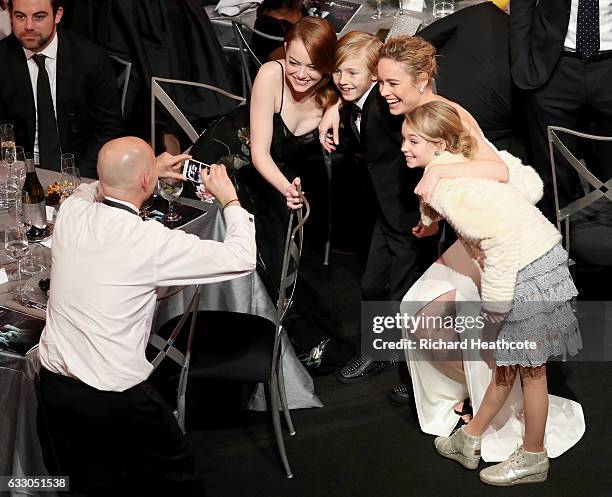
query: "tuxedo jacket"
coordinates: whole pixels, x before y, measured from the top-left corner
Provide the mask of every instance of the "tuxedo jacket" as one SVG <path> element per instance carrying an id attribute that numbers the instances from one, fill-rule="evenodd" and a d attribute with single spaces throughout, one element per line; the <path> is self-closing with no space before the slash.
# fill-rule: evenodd
<path id="1" fill-rule="evenodd" d="M 571 0 L 512 0 L 510 19 L 511 72 L 514 83 L 520 88 L 527 90 L 538 88 L 548 81 L 562 52 L 569 22 Z"/>
<path id="2" fill-rule="evenodd" d="M 410 231 L 419 221 L 418 199 L 413 190 L 422 176 L 422 171 L 407 168 L 401 148 L 402 143 L 401 128 L 404 116 L 392 116 L 385 100 L 380 93 L 377 85 L 371 91 L 363 107 L 359 135 L 351 121 L 350 106 L 345 106 L 342 110 L 343 127 L 349 139 L 350 151 L 359 165 L 367 168 L 376 197 L 379 209 L 379 218 L 383 223 L 383 229 L 389 232 L 411 236 Z"/>
<path id="3" fill-rule="evenodd" d="M 97 154 L 102 145 L 111 139 L 122 135 L 122 122 L 119 95 L 115 76 L 107 56 L 101 48 L 76 34 L 60 29 L 58 33 L 58 48 L 56 66 L 56 116 L 62 153 L 74 153 L 76 162 L 83 177 L 97 178 L 96 169 Z M 0 121 L 11 122 L 15 125 L 15 136 L 17 144 L 23 146 L 26 152 L 33 151 L 36 127 L 36 113 L 33 90 L 24 51 L 18 40 L 12 35 L 0 42 L 0 57 L 7 76 L 2 78 L 0 85 Z M 57 164 L 40 164 L 45 169 L 60 170 L 59 160 Z"/>

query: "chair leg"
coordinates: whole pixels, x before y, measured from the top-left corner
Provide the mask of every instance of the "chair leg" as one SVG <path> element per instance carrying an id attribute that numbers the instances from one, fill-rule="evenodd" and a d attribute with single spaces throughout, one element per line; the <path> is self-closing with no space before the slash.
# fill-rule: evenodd
<path id="1" fill-rule="evenodd" d="M 327 237 L 324 250 L 324 256 L 323 265 L 329 265 L 331 246 L 332 226 L 332 162 L 331 155 L 324 151 L 323 154 L 324 160 L 324 164 L 326 169 L 328 180 L 328 214 Z"/>
<path id="2" fill-rule="evenodd" d="M 281 345 L 281 350 L 279 359 L 277 363 L 278 389 L 282 408 L 285 419 L 290 436 L 294 436 L 296 433 L 292 421 L 290 412 L 287 401 L 286 394 L 284 379 L 283 367 L 282 354 L 282 343 Z"/>
<path id="3" fill-rule="evenodd" d="M 286 453 L 280 420 L 278 384 L 276 374 L 272 373 L 269 386 L 270 394 L 270 406 L 274 431 L 279 452 L 286 474 L 287 478 L 292 478 L 293 476 L 291 471 Z"/>

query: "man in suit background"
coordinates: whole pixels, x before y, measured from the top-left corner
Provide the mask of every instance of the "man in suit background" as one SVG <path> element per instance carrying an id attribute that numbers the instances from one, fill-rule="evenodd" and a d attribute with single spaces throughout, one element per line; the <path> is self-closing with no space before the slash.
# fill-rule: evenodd
<path id="1" fill-rule="evenodd" d="M 16 142 L 28 151 L 34 151 L 35 161 L 44 169 L 59 170 L 61 153 L 73 153 L 82 176 L 95 178 L 97 154 L 102 144 L 122 134 L 122 125 L 119 96 L 115 78 L 110 62 L 102 49 L 73 33 L 56 29 L 64 13 L 60 0 L 11 0 L 9 4 L 14 34 L 0 42 L 0 59 L 7 74 L 0 85 L 0 121 L 11 122 L 15 125 Z"/>
<path id="2" fill-rule="evenodd" d="M 611 1 L 585 0 L 513 0 L 511 4 L 510 25 L 511 70 L 512 78 L 517 87 L 525 91 L 528 129 L 530 137 L 533 166 L 543 178 L 545 191 L 540 207 L 549 219 L 554 220 L 554 196 L 547 135 L 547 125 L 554 125 L 605 136 L 612 136 L 612 5 Z M 594 173 L 606 181 L 612 174 L 612 147 L 610 143 L 599 145 L 588 162 Z M 561 206 L 567 205 L 579 191 L 578 176 L 567 167 L 559 167 L 558 174 L 559 199 Z M 572 151 L 576 152 L 577 142 L 564 135 L 563 140 Z"/>
<path id="3" fill-rule="evenodd" d="M 492 2 L 485 2 L 460 9 L 452 15 L 440 19 L 419 31 L 418 35 L 428 41 L 436 48 L 438 71 L 436 79 L 436 89 L 437 93 L 461 105 L 475 118 L 487 139 L 499 150 L 506 150 L 524 160 L 526 153 L 523 132 L 524 120 L 517 102 L 517 89 L 513 87 L 510 74 L 509 37 L 509 16 Z"/>

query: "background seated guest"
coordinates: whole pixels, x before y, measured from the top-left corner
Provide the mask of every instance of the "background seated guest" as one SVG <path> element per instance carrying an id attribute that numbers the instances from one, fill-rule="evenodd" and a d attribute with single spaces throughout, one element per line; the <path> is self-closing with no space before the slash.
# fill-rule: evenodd
<path id="1" fill-rule="evenodd" d="M 40 341 L 41 383 L 42 403 L 61 472 L 70 476 L 71 491 L 88 495 L 202 495 L 202 489 L 194 474 L 193 461 L 170 408 L 146 381 L 153 367 L 145 358 L 145 349 L 153 320 L 157 286 L 185 285 L 223 281 L 250 273 L 254 268 L 256 255 L 253 217 L 241 207 L 223 166 L 212 165 L 210 172 L 203 172 L 203 181 L 224 207 L 227 230 L 224 242 L 203 240 L 178 230 L 171 230 L 154 221 L 145 222 L 138 215 L 139 206 L 154 192 L 158 175 L 170 175 L 172 165 L 188 157 L 163 155 L 156 162 L 151 147 L 138 138 L 129 137 L 110 141 L 100 151 L 98 169 L 100 182 L 81 186 L 63 204 L 56 223 L 53 240 L 51 283 L 46 325 Z M 94 202 L 98 184 L 105 196 L 101 203 Z"/>
<path id="2" fill-rule="evenodd" d="M 294 24 L 296 23 L 306 15 L 306 10 L 301 0 L 264 0 L 259 6 L 257 10 L 257 16 L 254 25 L 255 29 L 269 35 L 284 38 Z M 280 59 L 284 58 L 285 54 L 282 40 L 279 42 L 272 40 L 253 34 L 253 48 L 256 55 L 262 63 L 268 61 Z"/>
<path id="3" fill-rule="evenodd" d="M 115 77 L 106 54 L 101 48 L 70 32 L 56 29 L 64 13 L 60 0 L 10 0 L 9 4 L 14 34 L 0 42 L 0 59 L 11 78 L 4 78 L 0 91 L 0 121 L 14 122 L 17 143 L 27 150 L 33 150 L 37 164 L 46 169 L 60 170 L 60 153 L 69 152 L 75 155 L 76 163 L 84 177 L 96 177 L 96 159 L 100 147 L 109 140 L 122 134 L 122 125 L 119 97 Z"/>
<path id="4" fill-rule="evenodd" d="M 419 32 L 419 36 L 430 42 L 436 48 L 437 54 L 438 74 L 436 78 L 436 87 L 437 93 L 457 103 L 466 109 L 478 123 L 486 138 L 499 150 L 507 150 L 515 155 L 525 159 L 524 129 L 522 109 L 517 103 L 518 95 L 512 83 L 510 75 L 509 42 L 509 16 L 491 2 L 484 2 L 460 10 L 453 14 L 438 20 Z"/>

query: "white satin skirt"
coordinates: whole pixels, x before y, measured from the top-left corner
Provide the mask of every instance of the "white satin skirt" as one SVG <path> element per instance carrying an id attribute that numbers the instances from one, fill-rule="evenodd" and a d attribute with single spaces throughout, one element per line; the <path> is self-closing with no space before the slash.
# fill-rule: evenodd
<path id="1" fill-rule="evenodd" d="M 448 375 L 442 372 L 418 350 L 406 350 L 407 365 L 412 379 L 413 391 L 420 427 L 424 433 L 439 436 L 449 436 L 460 417 L 453 411 L 456 404 L 470 397 L 475 414 L 479 408 L 493 373 L 484 361 L 463 361 L 463 375 Z M 455 309 L 458 316 L 478 315 L 480 298 L 478 290 L 479 276 L 477 269 L 460 242 L 455 242 L 422 276 L 404 296 L 401 308 L 402 313 L 415 316 L 425 304 L 451 291 L 456 290 Z M 506 402 L 483 435 L 480 454 L 485 462 L 497 462 L 505 460 L 522 442 L 524 432 L 523 407 L 519 375 Z M 549 410 L 544 443 L 549 456 L 553 458 L 562 454 L 578 442 L 586 431 L 582 407 L 579 403 L 553 395 L 549 395 Z"/>

